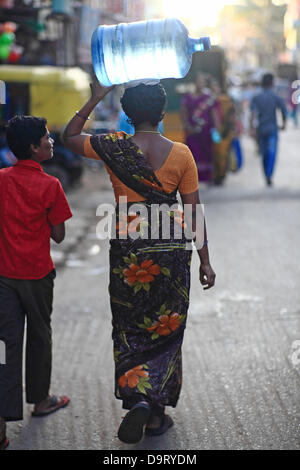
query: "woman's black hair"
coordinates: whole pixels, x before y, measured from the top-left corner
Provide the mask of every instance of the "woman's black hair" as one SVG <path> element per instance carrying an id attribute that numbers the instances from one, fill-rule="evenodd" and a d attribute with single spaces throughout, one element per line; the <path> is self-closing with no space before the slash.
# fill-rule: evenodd
<path id="1" fill-rule="evenodd" d="M 31 152 L 30 145 L 40 145 L 41 138 L 46 134 L 47 130 L 46 126 L 47 122 L 46 119 L 38 117 L 21 115 L 15 116 L 9 120 L 6 126 L 6 137 L 9 148 L 14 154 L 18 160 L 31 159 Z"/>
<path id="2" fill-rule="evenodd" d="M 128 118 L 128 122 L 136 127 L 145 122 L 149 122 L 154 126 L 158 124 L 164 117 L 164 111 L 166 104 L 166 93 L 164 87 L 159 83 L 155 85 L 149 85 L 141 84 L 135 87 L 129 88 L 126 89 L 121 99 L 121 104 L 124 111 Z"/>

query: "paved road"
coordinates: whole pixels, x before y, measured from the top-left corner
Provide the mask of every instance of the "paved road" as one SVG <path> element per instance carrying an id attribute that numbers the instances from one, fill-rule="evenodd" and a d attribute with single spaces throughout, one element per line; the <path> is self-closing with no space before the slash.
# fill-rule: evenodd
<path id="1" fill-rule="evenodd" d="M 53 391 L 70 395 L 72 401 L 69 407 L 47 418 L 35 419 L 30 417 L 30 407 L 26 404 L 24 422 L 9 424 L 10 449 L 171 449 L 300 449 L 300 425 L 299 390 L 300 356 L 295 349 L 300 338 L 300 262 L 300 159 L 299 155 L 300 133 L 292 129 L 282 136 L 280 155 L 273 188 L 265 187 L 253 142 L 246 138 L 244 142 L 246 157 L 244 168 L 239 174 L 229 176 L 224 187 L 200 188 L 201 200 L 205 203 L 211 261 L 218 277 L 215 289 L 203 292 L 197 280 L 198 261 L 194 255 L 192 265 L 193 273 L 189 316 L 184 345 L 184 376 L 182 393 L 177 409 L 169 410 L 177 425 L 161 438 L 148 438 L 134 447 L 121 444 L 115 436 L 123 413 L 119 402 L 113 398 L 113 367 L 109 302 L 107 293 L 108 281 L 108 243 L 96 239 L 95 230 L 98 220 L 94 213 L 99 203 L 113 201 L 112 192 L 102 173 L 86 173 L 83 187 L 69 195 L 75 217 L 68 223 L 68 234 L 63 250 L 54 246 L 53 252 L 58 263 L 53 320 L 54 338 Z"/>

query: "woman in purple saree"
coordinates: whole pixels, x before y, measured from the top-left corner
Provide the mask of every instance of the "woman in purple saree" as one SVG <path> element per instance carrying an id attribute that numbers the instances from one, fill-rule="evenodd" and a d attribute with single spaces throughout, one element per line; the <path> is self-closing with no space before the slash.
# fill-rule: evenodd
<path id="1" fill-rule="evenodd" d="M 219 125 L 218 120 L 218 106 L 216 100 L 211 94 L 204 91 L 205 81 L 202 73 L 198 73 L 195 82 L 196 88 L 195 93 L 188 93 L 183 96 L 182 101 L 182 110 L 181 114 L 186 136 L 186 143 L 193 155 L 198 169 L 198 177 L 199 181 L 208 183 L 212 181 L 213 173 L 213 152 L 212 129 L 218 129 Z"/>

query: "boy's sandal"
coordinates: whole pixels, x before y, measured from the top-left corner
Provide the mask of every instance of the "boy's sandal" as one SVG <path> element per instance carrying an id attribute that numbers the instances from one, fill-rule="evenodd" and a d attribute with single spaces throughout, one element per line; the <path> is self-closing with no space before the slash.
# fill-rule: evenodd
<path id="1" fill-rule="evenodd" d="M 9 445 L 9 441 L 6 436 L 5 436 L 3 440 L 1 441 L 0 442 L 0 450 L 5 450 L 8 446 Z"/>
<path id="2" fill-rule="evenodd" d="M 39 417 L 47 415 L 52 413 L 58 410 L 59 409 L 64 407 L 68 405 L 70 401 L 69 397 L 65 396 L 58 397 L 54 395 L 50 397 L 50 398 L 48 407 L 42 410 L 38 411 L 34 411 L 30 414 L 34 417 Z"/>
<path id="3" fill-rule="evenodd" d="M 139 403 L 134 405 L 124 418 L 119 428 L 118 433 L 118 437 L 122 442 L 131 444 L 138 443 L 142 439 L 144 432 L 144 428 L 150 416 L 151 410 L 150 406 L 146 403 Z"/>
<path id="4" fill-rule="evenodd" d="M 169 415 L 163 415 L 161 425 L 157 428 L 148 428 L 146 427 L 145 431 L 145 435 L 148 436 L 156 436 L 164 434 L 168 429 L 174 425 L 174 423 L 172 419 Z"/>

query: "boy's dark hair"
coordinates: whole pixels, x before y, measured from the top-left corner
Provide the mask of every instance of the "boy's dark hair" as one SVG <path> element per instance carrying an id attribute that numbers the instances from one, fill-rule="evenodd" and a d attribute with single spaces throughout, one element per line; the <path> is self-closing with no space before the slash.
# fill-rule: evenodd
<path id="1" fill-rule="evenodd" d="M 38 117 L 20 115 L 16 116 L 9 120 L 6 126 L 6 137 L 9 148 L 14 154 L 18 160 L 31 159 L 31 154 L 30 145 L 40 145 L 41 138 L 47 133 L 46 125 L 47 123 L 46 119 Z"/>
<path id="2" fill-rule="evenodd" d="M 262 87 L 267 88 L 272 87 L 274 82 L 274 78 L 273 74 L 269 73 L 267 73 L 263 75 L 262 80 Z"/>
<path id="3" fill-rule="evenodd" d="M 128 121 L 136 127 L 140 124 L 145 122 L 149 122 L 154 126 L 158 124 L 164 117 L 164 111 L 166 104 L 166 93 L 164 88 L 160 83 L 155 85 L 147 85 L 141 84 L 135 87 L 129 88 L 126 89 L 121 99 L 121 104 L 124 111 L 128 117 Z"/>

